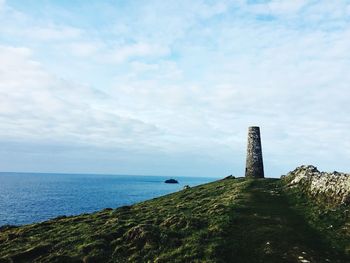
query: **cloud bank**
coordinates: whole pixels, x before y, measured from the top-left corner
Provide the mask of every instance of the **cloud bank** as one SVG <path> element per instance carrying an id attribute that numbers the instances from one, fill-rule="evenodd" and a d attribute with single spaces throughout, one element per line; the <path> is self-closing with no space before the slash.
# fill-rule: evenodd
<path id="1" fill-rule="evenodd" d="M 350 79 L 348 72 L 350 64 L 350 4 L 346 1 L 300 1 L 179 1 L 175 4 L 162 1 L 150 1 L 147 5 L 134 2 L 123 4 L 93 2 L 25 4 L 14 1 L 0 3 L 0 110 L 1 170 L 22 171 L 87 172 L 146 174 L 223 176 L 227 174 L 243 175 L 244 168 L 247 126 L 255 125 L 261 126 L 266 175 L 278 176 L 303 163 L 312 163 L 323 169 L 348 171 L 350 148 L 348 95 Z"/>

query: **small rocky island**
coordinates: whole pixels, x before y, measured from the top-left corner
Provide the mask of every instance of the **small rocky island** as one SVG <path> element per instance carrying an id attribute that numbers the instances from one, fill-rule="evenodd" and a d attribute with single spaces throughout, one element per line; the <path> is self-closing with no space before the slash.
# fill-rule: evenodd
<path id="1" fill-rule="evenodd" d="M 179 182 L 177 180 L 173 179 L 172 179 L 165 180 L 165 183 L 170 184 L 178 184 Z"/>

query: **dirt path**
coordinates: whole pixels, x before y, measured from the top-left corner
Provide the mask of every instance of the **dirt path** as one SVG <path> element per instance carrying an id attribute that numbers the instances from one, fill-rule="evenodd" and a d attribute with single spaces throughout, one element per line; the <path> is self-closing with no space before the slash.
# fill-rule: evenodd
<path id="1" fill-rule="evenodd" d="M 344 255 L 339 253 L 323 240 L 319 233 L 312 229 L 303 218 L 293 209 L 289 205 L 286 198 L 282 193 L 278 183 L 272 179 L 267 180 L 265 179 L 251 182 L 244 193 L 239 200 L 238 204 L 232 207 L 232 216 L 230 222 L 229 239 L 232 244 L 232 250 L 224 260 L 228 262 L 300 262 L 304 263 L 311 262 L 350 262 L 349 259 L 345 259 Z"/>

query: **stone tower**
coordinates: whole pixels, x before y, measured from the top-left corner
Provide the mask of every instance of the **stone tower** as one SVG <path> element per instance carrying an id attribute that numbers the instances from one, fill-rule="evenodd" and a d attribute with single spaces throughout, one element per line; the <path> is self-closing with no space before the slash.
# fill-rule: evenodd
<path id="1" fill-rule="evenodd" d="M 245 177 L 256 178 L 264 178 L 263 160 L 262 155 L 262 151 L 260 133 L 260 129 L 259 127 L 255 127 L 254 126 L 248 128 L 248 138 L 247 151 L 246 164 Z"/>

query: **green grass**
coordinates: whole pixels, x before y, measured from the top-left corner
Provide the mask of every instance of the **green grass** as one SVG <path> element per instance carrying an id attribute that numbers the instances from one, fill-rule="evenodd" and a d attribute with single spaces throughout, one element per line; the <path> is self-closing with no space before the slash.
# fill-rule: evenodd
<path id="1" fill-rule="evenodd" d="M 62 217 L 41 223 L 17 227 L 3 227 L 0 231 L 0 262 L 253 262 L 299 262 L 304 259 L 315 262 L 350 262 L 347 250 L 350 243 L 349 232 L 343 231 L 349 224 L 345 210 L 332 209 L 333 213 L 325 212 L 329 209 L 313 202 L 295 190 L 286 190 L 282 181 L 275 179 L 246 180 L 242 179 L 226 179 L 192 188 L 134 205 L 113 209 L 106 209 L 96 213 L 70 217 Z M 323 210 L 327 216 L 319 216 Z M 335 225 L 330 229 L 329 224 Z"/>

